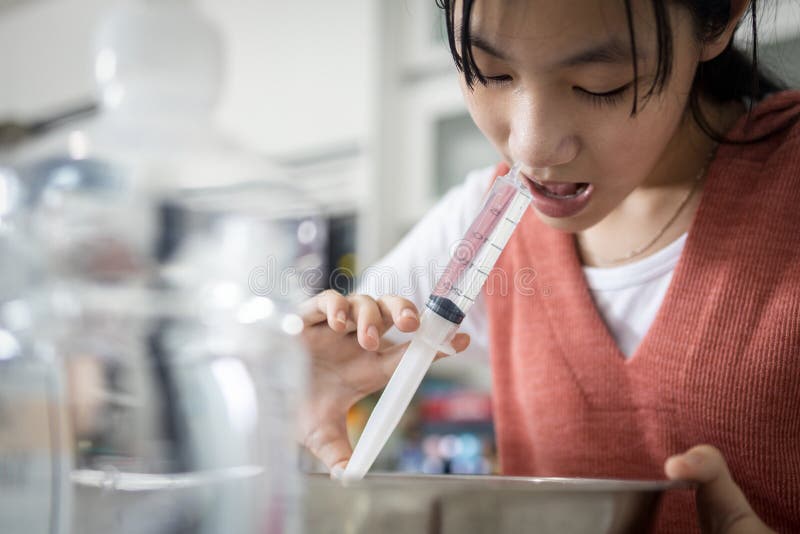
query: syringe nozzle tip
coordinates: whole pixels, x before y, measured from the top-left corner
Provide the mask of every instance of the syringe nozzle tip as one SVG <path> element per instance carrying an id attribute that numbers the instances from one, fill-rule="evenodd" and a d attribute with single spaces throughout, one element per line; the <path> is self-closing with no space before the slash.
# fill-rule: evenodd
<path id="1" fill-rule="evenodd" d="M 338 465 L 332 468 L 330 472 L 330 478 L 336 480 L 342 480 L 345 472 L 344 468 Z"/>

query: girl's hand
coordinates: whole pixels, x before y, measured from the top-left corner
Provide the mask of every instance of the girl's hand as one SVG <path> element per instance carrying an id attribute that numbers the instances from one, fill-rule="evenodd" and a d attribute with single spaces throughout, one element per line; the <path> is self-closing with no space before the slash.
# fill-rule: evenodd
<path id="1" fill-rule="evenodd" d="M 386 296 L 376 300 L 364 295 L 353 295 L 346 297 L 330 289 L 310 299 L 301 306 L 301 313 L 305 326 L 302 337 L 311 358 L 310 382 L 307 400 L 301 412 L 299 440 L 330 469 L 336 467 L 343 468 L 352 453 L 346 427 L 346 416 L 349 408 L 364 397 L 383 388 L 388 382 L 408 344 L 394 344 L 381 337 L 394 325 L 403 332 L 413 332 L 419 327 L 419 317 L 415 305 L 406 299 L 396 296 Z M 467 334 L 457 334 L 451 343 L 456 352 L 462 352 L 470 343 Z M 440 352 L 436 358 L 446 356 Z"/>
<path id="2" fill-rule="evenodd" d="M 740 489 L 730 475 L 725 461 L 720 451 L 709 445 L 699 445 L 682 454 L 671 457 L 665 462 L 665 472 L 668 478 L 692 481 L 699 483 L 696 496 L 699 521 L 702 532 L 710 534 L 765 534 L 774 532 L 757 517 Z"/>

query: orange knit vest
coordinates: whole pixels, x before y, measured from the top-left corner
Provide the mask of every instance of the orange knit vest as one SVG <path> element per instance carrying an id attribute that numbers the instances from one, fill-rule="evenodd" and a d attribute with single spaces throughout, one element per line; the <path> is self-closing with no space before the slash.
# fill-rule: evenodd
<path id="1" fill-rule="evenodd" d="M 669 288 L 653 323 L 632 357 L 626 361 L 596 310 L 584 279 L 572 236 L 548 227 L 529 209 L 495 267 L 509 283 L 504 286 L 495 271 L 484 289 L 488 306 L 497 440 L 503 473 L 510 475 L 642 479 L 664 479 L 663 463 L 669 456 L 705 442 L 721 449 L 732 473 L 757 513 L 768 525 L 782 532 L 800 532 L 800 125 L 800 92 L 784 92 L 769 97 L 753 111 L 747 129 L 743 118 L 728 135 L 753 136 L 785 127 L 767 140 L 747 146 L 721 145 L 708 171 L 704 193 Z M 698 532 L 693 493 L 677 490 L 663 500 L 654 530 L 660 534 Z"/>

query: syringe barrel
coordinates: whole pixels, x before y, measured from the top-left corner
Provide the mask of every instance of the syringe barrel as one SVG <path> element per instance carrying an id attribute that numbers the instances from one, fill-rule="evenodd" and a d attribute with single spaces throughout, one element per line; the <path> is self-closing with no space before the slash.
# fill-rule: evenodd
<path id="1" fill-rule="evenodd" d="M 448 266 L 434 287 L 428 306 L 441 314 L 440 309 L 449 309 L 448 303 L 454 305 L 460 310 L 462 319 L 476 299 L 507 242 L 531 200 L 530 193 L 517 177 L 518 168 L 516 166 L 508 175 L 496 178 L 479 213 L 462 239 L 456 246 Z M 449 317 L 457 317 L 452 312 Z"/>

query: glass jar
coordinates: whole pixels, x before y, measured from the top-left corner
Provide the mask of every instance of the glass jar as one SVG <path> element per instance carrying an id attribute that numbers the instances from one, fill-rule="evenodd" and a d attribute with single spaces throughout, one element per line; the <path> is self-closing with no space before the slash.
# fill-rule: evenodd
<path id="1" fill-rule="evenodd" d="M 57 345 L 66 367 L 69 415 L 75 450 L 73 531 L 88 534 L 111 532 L 186 533 L 297 533 L 302 490 L 298 473 L 293 427 L 295 411 L 305 387 L 305 352 L 296 337 L 303 325 L 298 317 L 279 313 L 272 302 L 259 296 L 237 309 L 240 313 L 210 312 L 189 296 L 163 291 L 104 289 L 82 294 L 78 305 L 61 310 L 62 334 Z"/>
<path id="2" fill-rule="evenodd" d="M 70 476 L 46 480 L 68 481 L 62 508 L 72 512 L 52 523 L 80 534 L 119 533 L 209 534 L 221 532 L 290 534 L 297 532 L 302 489 L 295 459 L 294 411 L 305 390 L 306 355 L 297 338 L 303 324 L 293 307 L 319 288 L 326 229 L 312 200 L 261 157 L 245 151 L 215 128 L 213 116 L 224 69 L 221 42 L 213 26 L 189 0 L 125 0 L 115 3 L 95 38 L 96 80 L 102 108 L 98 117 L 57 132 L 17 154 L 16 164 L 29 188 L 27 207 L 32 232 L 48 270 L 47 307 L 52 311 L 52 368 L 61 385 L 56 422 L 64 429 L 63 466 Z"/>

